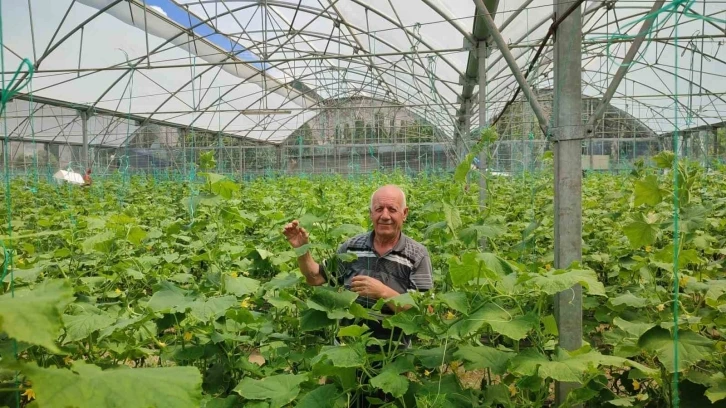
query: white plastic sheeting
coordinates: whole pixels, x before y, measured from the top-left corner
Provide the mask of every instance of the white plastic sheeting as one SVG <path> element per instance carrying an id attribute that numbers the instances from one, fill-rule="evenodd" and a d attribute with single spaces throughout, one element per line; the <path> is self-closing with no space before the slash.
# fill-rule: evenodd
<path id="1" fill-rule="evenodd" d="M 183 127 L 190 126 L 257 140 L 281 141 L 316 114 L 321 100 L 365 96 L 402 104 L 450 137 L 456 132 L 456 111 L 460 104 L 460 75 L 466 71 L 468 51 L 463 48 L 465 35 L 470 38 L 476 8 L 470 0 L 267 0 L 262 2 L 235 0 L 151 0 L 145 12 L 142 0 L 32 0 L 2 3 L 6 72 L 16 69 L 22 56 L 40 65 L 31 85 L 34 95 L 98 109 L 112 110 L 140 120 L 162 121 Z M 611 103 L 643 121 L 657 133 L 721 122 L 726 100 L 726 46 L 722 47 L 726 30 L 726 9 L 723 2 L 698 0 L 687 15 L 663 13 Z M 583 5 L 583 93 L 597 97 L 604 94 L 631 42 L 610 40 L 616 35 L 634 35 L 653 2 L 631 0 L 609 3 L 586 1 Z M 501 0 L 494 20 L 499 27 L 511 19 L 502 32 L 522 70 L 526 70 L 552 20 L 552 0 Z M 496 48 L 488 58 L 487 119 L 496 116 L 518 86 Z M 17 111 L 14 137 L 43 139 L 80 144 L 79 119 L 70 115 L 60 115 L 53 124 L 26 126 Z M 104 126 L 89 120 L 92 144 L 121 145 L 137 125 L 136 121 L 116 122 L 114 131 L 104 135 Z M 551 88 L 552 54 L 548 44 L 529 80 L 534 88 Z M 696 18 L 694 14 L 708 15 L 711 21 Z M 480 126 L 474 113 L 471 127 Z"/>

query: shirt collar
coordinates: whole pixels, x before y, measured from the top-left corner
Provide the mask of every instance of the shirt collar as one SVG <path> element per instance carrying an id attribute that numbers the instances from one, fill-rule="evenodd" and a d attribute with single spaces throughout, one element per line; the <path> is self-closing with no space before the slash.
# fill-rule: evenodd
<path id="1" fill-rule="evenodd" d="M 401 231 L 399 239 L 396 244 L 392 249 L 392 251 L 396 251 L 400 252 L 404 250 L 406 242 L 409 238 Z M 370 231 L 366 239 L 366 244 L 368 248 L 373 249 L 374 247 L 373 243 L 374 235 L 375 231 Z"/>

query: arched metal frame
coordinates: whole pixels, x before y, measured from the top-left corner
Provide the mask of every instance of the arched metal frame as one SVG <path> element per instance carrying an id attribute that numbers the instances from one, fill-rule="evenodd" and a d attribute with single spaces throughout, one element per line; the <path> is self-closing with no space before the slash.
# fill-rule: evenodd
<path id="1" fill-rule="evenodd" d="M 265 5 L 255 2 L 232 8 L 223 0 L 201 0 L 184 4 L 170 0 L 198 22 L 184 27 L 147 6 L 140 0 L 109 0 L 107 4 L 55 41 L 75 2 L 71 4 L 45 49 L 35 62 L 35 67 L 42 73 L 42 62 L 68 40 L 94 20 L 119 4 L 126 3 L 167 22 L 179 29 L 177 34 L 133 61 L 129 67 L 113 66 L 122 73 L 87 108 L 92 111 L 103 99 L 131 73 L 144 73 L 143 62 L 147 63 L 152 56 L 178 46 L 172 42 L 186 35 L 188 44 L 203 42 L 227 56 L 218 64 L 211 64 L 174 89 L 168 90 L 168 96 L 140 123 L 153 122 L 169 101 L 175 99 L 185 103 L 193 117 L 192 122 L 178 127 L 194 127 L 205 115 L 212 114 L 221 106 L 235 101 L 225 99 L 242 85 L 261 79 L 265 84 L 258 97 L 251 98 L 247 106 L 249 110 L 265 101 L 273 93 L 285 90 L 291 96 L 280 104 L 281 109 L 294 100 L 303 98 L 307 101 L 302 108 L 316 109 L 325 101 L 315 97 L 323 89 L 333 99 L 345 99 L 352 96 L 349 87 L 367 97 L 385 100 L 408 109 L 417 116 L 426 116 L 433 126 L 455 132 L 459 119 L 456 106 L 461 98 L 461 87 L 446 79 L 438 72 L 430 72 L 419 53 L 437 56 L 455 75 L 463 76 L 463 69 L 446 55 L 453 50 L 439 50 L 422 35 L 404 24 L 393 4 L 389 2 L 393 16 L 360 0 L 345 0 L 373 14 L 405 35 L 413 49 L 416 41 L 417 51 L 403 50 L 382 36 L 345 19 L 338 6 L 339 0 L 318 1 L 320 8 L 302 4 L 302 0 L 266 0 Z M 231 62 L 254 66 L 239 57 L 243 53 L 262 55 L 263 67 L 256 74 L 242 80 L 204 106 L 192 106 L 177 97 L 197 81 L 208 75 L 219 76 L 223 64 Z M 277 28 L 270 30 L 276 36 L 256 42 L 240 23 L 241 32 L 222 33 L 213 24 L 214 19 L 231 15 L 237 22 L 241 14 L 252 7 L 256 13 L 267 10 L 261 18 L 277 23 Z M 583 18 L 584 35 L 595 33 L 616 22 L 622 24 L 632 21 L 647 13 L 645 4 L 642 12 L 629 13 L 623 20 L 602 22 L 611 11 L 602 3 L 593 3 L 585 7 Z M 506 99 L 517 85 L 512 79 L 508 67 L 497 69 L 502 53 L 488 59 L 489 79 L 495 86 L 487 88 L 487 98 L 491 100 Z M 632 69 L 650 68 L 653 72 L 681 80 L 705 94 L 717 112 L 716 101 L 726 104 L 726 100 L 720 92 L 672 71 L 668 66 L 659 66 L 636 61 Z M 521 50 L 514 54 L 520 64 L 531 56 L 538 43 L 520 45 L 524 39 L 543 29 L 543 25 L 553 17 L 547 13 L 511 43 Z M 447 10 L 439 6 L 436 0 L 419 0 L 471 44 L 477 43 L 475 37 Z M 227 37 L 233 46 L 231 51 L 222 49 L 195 31 L 204 25 L 214 30 L 213 34 Z M 270 114 L 256 120 L 248 116 L 257 128 L 275 123 L 279 130 L 300 119 L 304 109 L 279 121 L 270 122 Z M 690 51 L 724 65 L 725 61 L 717 56 L 681 43 L 655 39 L 667 47 L 673 47 L 678 52 Z M 307 63 L 308 73 L 296 77 L 289 74 L 291 60 L 317 60 L 322 62 L 313 70 Z M 688 106 L 668 93 L 667 87 L 653 86 L 626 76 L 626 80 L 673 100 L 682 109 L 687 110 Z M 301 28 L 297 29 L 278 9 L 285 9 L 314 16 Z M 402 57 L 398 60 L 390 56 L 375 54 L 360 37 L 384 45 Z M 594 61 L 607 45 L 604 41 L 600 44 L 589 44 L 583 54 L 583 62 Z M 500 25 L 500 29 L 507 29 L 534 0 L 527 0 Z M 352 49 L 360 56 L 326 54 L 332 43 Z M 637 95 L 617 95 L 641 104 L 670 125 L 675 125 L 672 120 L 646 104 L 637 101 Z M 595 70 L 583 69 L 583 73 L 591 73 L 611 78 L 615 72 L 603 62 Z M 329 34 L 307 28 L 318 19 L 326 20 L 333 28 Z M 287 61 L 265 63 L 277 51 L 292 52 L 297 56 Z M 386 66 L 402 72 L 415 67 L 403 77 L 391 81 L 383 74 Z M 246 109 L 242 109 L 215 132 L 227 133 Z M 279 70 L 294 80 L 281 82 L 266 76 L 268 70 Z M 470 125 L 473 129 L 480 126 L 472 113 L 478 109 L 477 98 L 475 93 L 467 115 L 473 116 Z M 310 78 L 314 86 L 305 91 L 292 88 L 293 81 L 302 82 Z M 537 72 L 546 76 L 552 71 L 551 59 L 538 68 Z M 222 4 L 220 12 L 213 15 L 207 13 L 206 4 Z M 701 125 L 709 121 L 696 110 L 689 113 Z M 195 15 L 189 8 L 200 5 L 207 16 Z M 439 87 L 451 93 L 457 100 L 443 99 Z M 315 39 L 328 41 L 324 51 L 320 50 L 314 43 Z M 251 139 L 251 130 L 231 136 Z M 244 35 L 250 44 L 236 51 Z M 307 45 L 305 50 L 295 48 L 296 39 Z M 603 87 L 586 80 L 585 85 L 597 90 Z M 444 108 L 431 110 L 421 108 L 427 104 Z M 11 132 L 20 134 L 24 121 Z M 74 77 L 45 88 L 72 82 Z M 548 44 L 543 55 L 551 54 L 552 46 Z M 702 33 L 696 38 L 711 38 L 715 36 Z M 346 78 L 348 72 L 364 79 Z M 670 30 L 674 26 L 666 24 L 660 31 Z M 275 48 L 271 53 L 266 53 L 266 47 Z M 100 70 L 84 73 L 82 78 Z M 273 129 L 265 141 L 277 132 Z M 340 69 L 340 63 L 348 63 L 345 68 Z M 268 81 L 278 82 L 271 86 L 266 85 Z M 273 45 L 270 40 L 283 40 Z"/>

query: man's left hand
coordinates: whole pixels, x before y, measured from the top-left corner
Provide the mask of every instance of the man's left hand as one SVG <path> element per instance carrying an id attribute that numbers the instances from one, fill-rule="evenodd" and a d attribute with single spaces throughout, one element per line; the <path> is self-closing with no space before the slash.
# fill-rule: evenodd
<path id="1" fill-rule="evenodd" d="M 352 291 L 357 293 L 360 296 L 368 297 L 373 299 L 388 298 L 397 295 L 397 293 L 377 279 L 369 276 L 356 276 L 351 279 L 350 287 Z"/>

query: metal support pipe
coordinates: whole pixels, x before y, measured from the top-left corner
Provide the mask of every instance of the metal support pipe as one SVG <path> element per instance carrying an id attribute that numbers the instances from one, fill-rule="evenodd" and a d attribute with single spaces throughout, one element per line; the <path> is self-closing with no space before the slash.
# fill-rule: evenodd
<path id="1" fill-rule="evenodd" d="M 587 135 L 592 135 L 593 130 L 596 126 L 600 116 L 604 113 L 612 97 L 615 93 L 625 75 L 628 71 L 631 64 L 639 50 L 642 43 L 650 29 L 655 19 L 657 11 L 662 7 L 664 0 L 656 0 L 648 14 L 649 17 L 644 20 L 638 33 L 631 44 L 612 81 L 608 87 L 603 97 L 595 111 L 589 118 L 586 127 Z"/>
<path id="2" fill-rule="evenodd" d="M 547 119 L 532 90 L 523 75 L 513 56 L 482 0 L 473 0 L 477 8 L 480 12 L 493 40 L 501 53 L 523 92 L 527 98 L 538 121 L 540 127 L 545 134 L 547 133 Z M 579 32 L 577 37 L 582 37 Z"/>
<path id="3" fill-rule="evenodd" d="M 488 55 L 488 47 L 485 41 L 480 41 L 477 46 L 479 93 L 479 126 L 482 130 L 487 124 L 486 110 L 487 104 L 486 96 L 487 72 L 486 59 Z M 479 200 L 480 210 L 486 209 L 487 191 L 486 173 L 488 164 L 487 159 L 488 150 L 489 146 L 485 144 L 479 155 L 480 166 L 479 183 Z M 486 242 L 482 242 L 483 247 Z"/>
<path id="4" fill-rule="evenodd" d="M 89 160 L 88 134 L 88 111 L 80 111 L 79 113 L 81 117 L 82 131 L 82 155 L 81 162 L 84 169 L 89 168 L 91 164 Z"/>
<path id="5" fill-rule="evenodd" d="M 554 36 L 554 95 L 553 110 L 554 172 L 554 219 L 554 264 L 556 268 L 567 268 L 574 261 L 581 260 L 582 214 L 582 201 L 581 190 L 582 180 L 581 141 L 583 134 L 582 121 L 581 60 L 581 36 L 582 12 L 580 7 L 576 7 L 559 25 Z M 559 346 L 566 350 L 575 350 L 581 348 L 583 335 L 582 322 L 582 287 L 578 284 L 555 295 L 554 308 L 559 334 Z M 555 387 L 555 403 L 558 407 L 564 402 L 568 394 L 579 385 L 575 383 L 556 382 Z M 554 0 L 555 16 L 562 16 L 571 8 L 572 2 L 568 0 Z"/>

